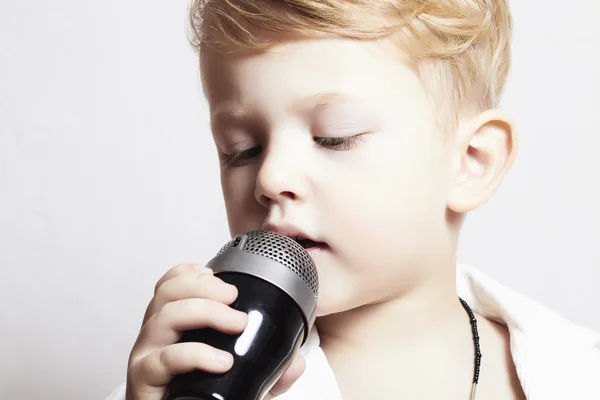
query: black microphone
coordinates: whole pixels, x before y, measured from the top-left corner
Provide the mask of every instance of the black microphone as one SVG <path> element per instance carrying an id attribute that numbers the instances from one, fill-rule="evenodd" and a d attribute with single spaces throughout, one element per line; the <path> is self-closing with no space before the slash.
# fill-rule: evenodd
<path id="1" fill-rule="evenodd" d="M 231 353 L 234 359 L 233 367 L 224 374 L 214 374 L 198 370 L 175 376 L 169 385 L 165 400 L 261 400 L 291 363 L 293 354 L 305 341 L 314 322 L 318 295 L 318 275 L 312 258 L 297 242 L 283 235 L 266 231 L 254 231 L 239 235 L 230 240 L 207 265 L 220 279 L 237 287 L 238 297 L 231 307 L 248 314 L 248 325 L 242 334 L 230 335 L 208 328 L 183 332 L 180 342 L 202 342 Z"/>

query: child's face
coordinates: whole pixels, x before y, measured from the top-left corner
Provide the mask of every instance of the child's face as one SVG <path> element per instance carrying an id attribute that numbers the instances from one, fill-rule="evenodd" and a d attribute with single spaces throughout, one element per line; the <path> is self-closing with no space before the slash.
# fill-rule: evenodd
<path id="1" fill-rule="evenodd" d="M 430 103 L 420 82 L 412 70 L 380 44 L 338 40 L 309 40 L 277 46 L 274 54 L 234 58 L 210 53 L 203 68 L 203 78 L 210 107 L 214 139 L 223 164 L 236 152 L 238 157 L 222 168 L 221 178 L 231 235 L 261 228 L 264 223 L 293 225 L 313 239 L 327 244 L 326 248 L 313 255 L 320 277 L 319 315 L 344 311 L 364 304 L 377 302 L 414 288 L 419 282 L 438 274 L 440 266 L 453 262 L 453 240 L 448 228 L 446 203 L 452 142 L 438 130 Z"/>

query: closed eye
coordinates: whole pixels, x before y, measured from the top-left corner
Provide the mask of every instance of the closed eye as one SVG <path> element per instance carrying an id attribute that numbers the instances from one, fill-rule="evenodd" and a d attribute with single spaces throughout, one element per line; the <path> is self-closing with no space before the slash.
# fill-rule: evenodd
<path id="1" fill-rule="evenodd" d="M 323 147 L 335 151 L 347 151 L 356 147 L 362 139 L 362 134 L 344 137 L 314 137 L 313 140 L 319 147 Z M 261 146 L 256 146 L 228 155 L 222 155 L 222 161 L 221 165 L 227 167 L 238 167 L 246 165 L 251 162 L 262 153 L 263 147 Z"/>
<path id="2" fill-rule="evenodd" d="M 353 135 L 355 136 L 341 137 L 315 137 L 313 139 L 318 146 L 327 148 L 331 150 L 338 151 L 345 151 L 350 150 L 356 147 L 362 139 L 362 135 Z"/>
<path id="3" fill-rule="evenodd" d="M 230 155 L 223 155 L 221 165 L 229 167 L 230 166 L 242 166 L 246 165 L 262 153 L 262 146 L 256 146 L 251 148 L 236 152 Z"/>

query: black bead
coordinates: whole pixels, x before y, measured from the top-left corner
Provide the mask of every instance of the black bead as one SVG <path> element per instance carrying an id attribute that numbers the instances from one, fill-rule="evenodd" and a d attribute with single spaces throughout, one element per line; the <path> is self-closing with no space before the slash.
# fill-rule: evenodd
<path id="1" fill-rule="evenodd" d="M 478 334 L 477 321 L 475 317 L 473 312 L 469 306 L 463 299 L 459 297 L 460 302 L 463 307 L 466 311 L 468 315 L 470 322 L 474 344 L 475 364 L 473 382 L 478 383 L 480 372 L 480 368 L 482 355 L 481 353 L 479 340 L 480 338 Z"/>

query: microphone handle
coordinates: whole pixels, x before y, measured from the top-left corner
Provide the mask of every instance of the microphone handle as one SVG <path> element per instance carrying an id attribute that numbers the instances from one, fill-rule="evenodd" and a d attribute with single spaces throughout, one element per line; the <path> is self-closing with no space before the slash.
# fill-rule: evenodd
<path id="1" fill-rule="evenodd" d="M 231 353 L 235 359 L 232 368 L 224 374 L 214 374 L 198 370 L 175 376 L 169 386 L 165 400 L 261 400 L 291 362 L 293 353 L 302 343 L 305 323 L 302 312 L 294 300 L 285 292 L 272 284 L 252 275 L 233 272 L 225 272 L 215 274 L 224 281 L 238 287 L 238 297 L 231 307 L 248 313 L 249 321 L 245 331 L 237 335 L 228 335 L 209 328 L 187 331 L 183 332 L 180 342 L 202 342 Z"/>

